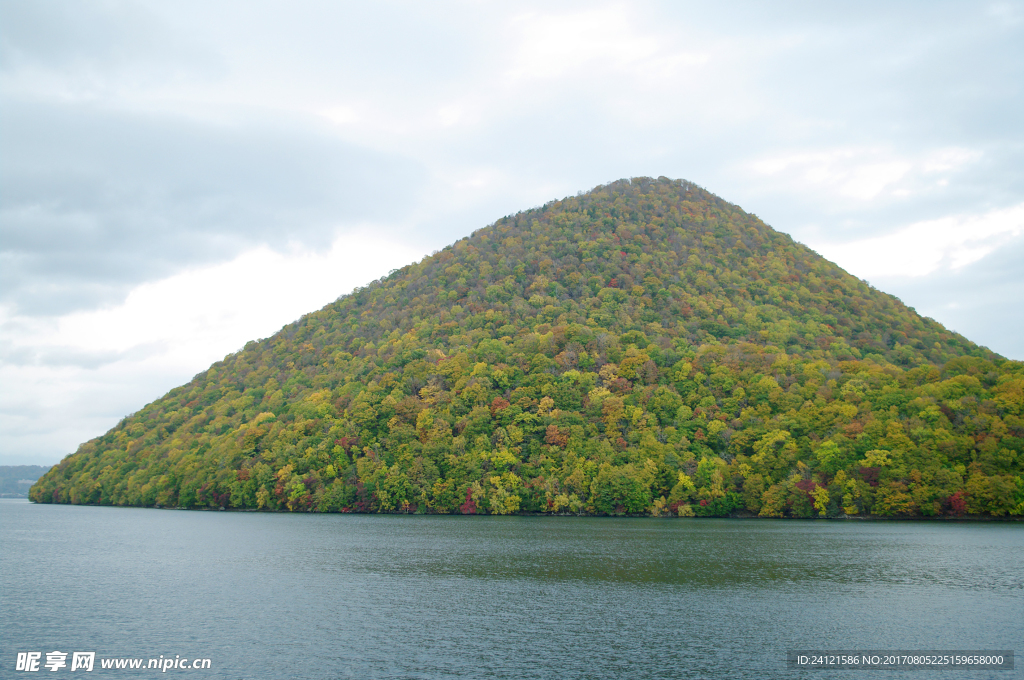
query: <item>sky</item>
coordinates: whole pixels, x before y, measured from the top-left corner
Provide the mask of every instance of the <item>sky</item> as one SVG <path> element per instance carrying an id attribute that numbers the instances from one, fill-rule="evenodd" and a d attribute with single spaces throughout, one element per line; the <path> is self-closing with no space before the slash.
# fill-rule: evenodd
<path id="1" fill-rule="evenodd" d="M 1024 358 L 1024 2 L 515 2 L 440 1 L 430 2 L 0 0 L 0 464 L 51 464 L 246 343 L 505 216 L 624 177 L 663 176 L 690 180 L 753 214 L 927 316 L 1010 359 Z"/>

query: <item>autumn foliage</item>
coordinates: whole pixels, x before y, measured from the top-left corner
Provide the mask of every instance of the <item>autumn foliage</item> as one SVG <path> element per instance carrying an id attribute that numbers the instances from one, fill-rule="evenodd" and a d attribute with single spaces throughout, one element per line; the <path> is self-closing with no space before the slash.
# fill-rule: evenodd
<path id="1" fill-rule="evenodd" d="M 682 516 L 750 513 L 770 517 L 1024 515 L 1024 365 L 998 357 L 850 275 L 743 210 L 687 182 L 642 178 L 617 182 L 499 220 L 416 264 L 402 268 L 228 357 L 80 448 L 39 480 L 29 494 L 34 502 L 352 512 L 669 514 Z"/>

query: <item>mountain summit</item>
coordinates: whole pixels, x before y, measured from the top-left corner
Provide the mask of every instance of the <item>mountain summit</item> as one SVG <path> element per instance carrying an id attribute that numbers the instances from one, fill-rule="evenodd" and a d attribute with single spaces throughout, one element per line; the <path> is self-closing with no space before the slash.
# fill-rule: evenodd
<path id="1" fill-rule="evenodd" d="M 985 515 L 1024 515 L 1024 364 L 1004 359 L 908 308 L 737 207 L 686 181 L 641 178 L 616 182 L 501 219 L 417 263 L 395 271 L 228 357 L 78 449 L 38 481 L 29 494 L 35 502 L 362 512 L 651 514 L 672 516 L 751 514 L 773 517 Z"/>

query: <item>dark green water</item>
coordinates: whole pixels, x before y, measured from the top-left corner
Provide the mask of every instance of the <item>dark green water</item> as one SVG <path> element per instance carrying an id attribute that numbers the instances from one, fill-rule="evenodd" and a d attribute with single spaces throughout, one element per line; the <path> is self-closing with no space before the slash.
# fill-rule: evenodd
<path id="1" fill-rule="evenodd" d="M 113 657 L 210 657 L 211 670 L 117 671 L 98 668 L 83 677 L 302 678 L 851 678 L 1021 678 L 1023 662 L 1014 671 L 789 671 L 785 663 L 787 649 L 1024 649 L 1024 525 L 1017 523 L 803 522 L 799 521 L 316 515 L 203 512 L 37 505 L 5 500 L 0 503 L 2 610 L 0 677 L 34 677 L 14 671 L 18 651 L 96 651 L 97 659 Z M 35 677 L 73 677 L 68 668 Z"/>

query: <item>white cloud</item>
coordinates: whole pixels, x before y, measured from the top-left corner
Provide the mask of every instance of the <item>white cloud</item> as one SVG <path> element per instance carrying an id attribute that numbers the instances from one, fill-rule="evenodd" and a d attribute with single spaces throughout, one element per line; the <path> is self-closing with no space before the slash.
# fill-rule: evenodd
<path id="1" fill-rule="evenodd" d="M 941 173 L 958 172 L 981 160 L 983 154 L 977 150 L 962 148 L 947 148 L 928 154 L 920 164 L 925 173 Z"/>
<path id="2" fill-rule="evenodd" d="M 37 453 L 49 461 L 115 424 L 121 417 L 241 347 L 249 340 L 270 336 L 287 323 L 388 272 L 418 259 L 423 254 L 404 244 L 387 241 L 366 232 L 340 237 L 326 253 L 299 251 L 283 254 L 263 247 L 216 266 L 194 269 L 135 288 L 120 306 L 48 319 L 2 316 L 4 358 L 0 366 L 0 381 L 6 387 L 0 395 L 0 455 Z"/>
<path id="3" fill-rule="evenodd" d="M 519 45 L 507 74 L 510 79 L 528 81 L 571 77 L 586 71 L 594 73 L 596 67 L 633 71 L 639 76 L 669 77 L 682 67 L 705 63 L 710 59 L 706 53 L 675 50 L 662 37 L 638 30 L 631 15 L 623 7 L 612 5 L 580 12 L 559 14 L 530 12 L 515 18 L 510 25 L 519 31 Z"/>
<path id="4" fill-rule="evenodd" d="M 1020 7 L 1008 2 L 999 2 L 989 5 L 987 15 L 995 19 L 1004 26 L 1010 28 L 1017 26 L 1024 20 L 1024 17 Z"/>
<path id="5" fill-rule="evenodd" d="M 318 110 L 319 114 L 332 123 L 339 126 L 345 126 L 361 122 L 362 117 L 353 105 L 339 105 L 341 104 Z"/>
<path id="6" fill-rule="evenodd" d="M 325 254 L 303 251 L 279 253 L 262 246 L 225 263 L 191 270 L 135 288 L 122 304 L 101 310 L 77 312 L 53 320 L 5 319 L 5 326 L 16 324 L 20 329 L 18 342 L 39 351 L 60 349 L 88 353 L 114 352 L 124 353 L 141 348 L 153 348 L 147 354 L 158 352 L 177 366 L 198 368 L 235 350 L 248 340 L 268 336 L 303 314 L 319 308 L 354 288 L 416 259 L 419 254 L 408 245 L 386 241 L 363 233 L 339 238 Z"/>
<path id="7" fill-rule="evenodd" d="M 907 156 L 887 149 L 850 147 L 846 148 L 777 154 L 747 162 L 746 169 L 752 174 L 780 180 L 792 191 L 826 192 L 836 196 L 860 202 L 876 201 L 888 197 L 901 198 L 920 193 L 936 186 L 945 186 L 950 175 L 964 170 L 982 158 L 981 151 L 964 148 L 943 148 L 922 154 Z"/>
<path id="8" fill-rule="evenodd" d="M 655 39 L 634 34 L 628 29 L 629 17 L 619 8 L 602 8 L 583 12 L 559 15 L 531 13 L 522 16 L 513 22 L 521 29 L 521 40 L 514 64 L 508 74 L 511 78 L 527 80 L 564 77 L 598 59 L 618 64 L 635 62 L 653 55 L 658 49 Z"/>
<path id="9" fill-rule="evenodd" d="M 859 277 L 894 276 L 920 277 L 928 275 L 942 268 L 957 270 L 982 259 L 1009 241 L 1024 234 L 1024 202 L 1013 207 L 991 211 L 978 215 L 957 215 L 915 223 L 888 235 L 843 243 L 820 243 L 812 245 L 819 253 Z"/>

